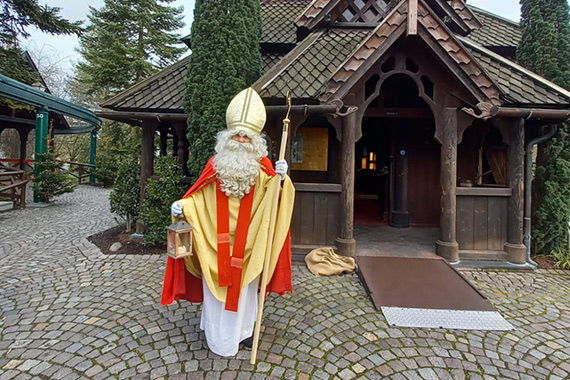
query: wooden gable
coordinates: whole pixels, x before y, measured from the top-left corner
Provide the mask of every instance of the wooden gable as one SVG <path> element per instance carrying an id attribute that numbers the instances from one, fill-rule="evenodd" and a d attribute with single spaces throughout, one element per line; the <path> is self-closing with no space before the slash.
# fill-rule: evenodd
<path id="1" fill-rule="evenodd" d="M 418 35 L 434 52 L 448 69 L 479 102 L 487 102 L 497 106 L 501 104 L 499 99 L 500 93 L 499 88 L 452 33 L 439 19 L 423 1 L 419 0 L 417 11 Z M 345 62 L 338 69 L 328 83 L 326 92 L 322 94 L 320 100 L 326 102 L 336 99 L 342 99 L 350 90 L 383 55 L 407 30 L 408 10 L 408 1 L 402 1 L 375 29 Z"/>
<path id="2" fill-rule="evenodd" d="M 375 24 L 384 19 L 397 4 L 405 0 L 314 0 L 294 22 L 298 27 L 312 30 L 324 21 L 330 23 L 333 27 L 342 25 L 348 23 Z"/>

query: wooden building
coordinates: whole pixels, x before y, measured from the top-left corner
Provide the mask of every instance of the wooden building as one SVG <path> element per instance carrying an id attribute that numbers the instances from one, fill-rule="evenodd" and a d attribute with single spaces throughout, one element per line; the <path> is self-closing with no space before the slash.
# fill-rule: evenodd
<path id="1" fill-rule="evenodd" d="M 434 243 L 437 254 L 451 261 L 467 258 L 502 260 L 523 265 L 528 258 L 523 236 L 525 196 L 525 153 L 537 142 L 552 137 L 558 124 L 569 117 L 570 93 L 513 62 L 520 35 L 518 24 L 465 4 L 465 0 L 262 0 L 263 35 L 261 45 L 264 61 L 264 74 L 253 86 L 265 100 L 268 112 L 267 132 L 277 148 L 286 91 L 290 90 L 293 96 L 292 131 L 288 158 L 297 193 L 292 229 L 293 248 L 302 254 L 317 246 L 335 245 L 343 255 L 355 255 L 354 222 L 361 210 L 396 228 L 439 226 L 439 238 Z M 184 165 L 187 159 L 186 120 L 181 104 L 187 58 L 118 95 L 102 105 L 113 110 L 98 115 L 143 127 L 143 163 L 142 187 L 152 171 L 152 142 L 155 131 L 160 131 L 164 155 L 169 135 L 175 140 L 176 154 Z"/>

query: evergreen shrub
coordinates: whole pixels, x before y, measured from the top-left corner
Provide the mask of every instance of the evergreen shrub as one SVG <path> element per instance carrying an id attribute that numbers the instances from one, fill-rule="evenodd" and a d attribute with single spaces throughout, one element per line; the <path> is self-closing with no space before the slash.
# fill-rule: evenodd
<path id="1" fill-rule="evenodd" d="M 539 146 L 535 176 L 532 187 L 534 212 L 532 223 L 532 253 L 550 255 L 560 247 L 566 245 L 568 222 L 570 214 L 570 131 L 569 125 L 562 125 L 555 138 Z M 521 39 L 516 53 L 518 63 L 549 80 L 566 89 L 570 90 L 570 47 L 569 6 L 567 0 L 521 0 Z"/>
<path id="2" fill-rule="evenodd" d="M 148 179 L 146 187 L 146 196 L 141 209 L 141 219 L 146 229 L 144 233 L 143 244 L 147 245 L 151 245 L 159 243 L 166 243 L 166 229 L 171 223 L 171 214 L 170 207 L 173 202 L 180 199 L 183 196 L 185 187 L 179 183 L 182 178 L 180 165 L 175 157 L 167 156 L 155 158 L 154 170 L 155 176 Z"/>
<path id="3" fill-rule="evenodd" d="M 139 184 L 140 170 L 140 161 L 132 156 L 120 162 L 114 185 L 109 198 L 111 212 L 118 214 L 125 222 L 127 232 L 132 231 L 133 222 L 139 217 L 139 210 L 140 188 Z"/>

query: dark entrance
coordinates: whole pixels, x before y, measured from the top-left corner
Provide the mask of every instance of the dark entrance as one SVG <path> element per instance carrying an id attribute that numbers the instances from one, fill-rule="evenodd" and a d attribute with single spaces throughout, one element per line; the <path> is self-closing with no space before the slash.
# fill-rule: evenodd
<path id="1" fill-rule="evenodd" d="M 418 92 L 415 82 L 406 76 L 396 75 L 386 80 L 382 87 L 381 95 L 371 103 L 362 122 L 362 137 L 355 145 L 355 225 L 374 225 L 387 224 L 401 229 L 411 226 L 438 226 L 440 211 L 440 146 L 434 138 L 435 126 L 432 114 L 423 100 L 417 96 Z"/>

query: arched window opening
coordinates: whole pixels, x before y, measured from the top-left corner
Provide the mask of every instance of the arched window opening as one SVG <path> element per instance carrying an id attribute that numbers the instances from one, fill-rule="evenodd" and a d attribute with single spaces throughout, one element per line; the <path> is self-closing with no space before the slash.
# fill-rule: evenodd
<path id="1" fill-rule="evenodd" d="M 394 57 L 390 57 L 388 58 L 387 58 L 386 62 L 382 64 L 381 69 L 382 72 L 386 73 L 394 70 L 395 68 L 395 59 Z"/>
<path id="2" fill-rule="evenodd" d="M 434 86 L 433 82 L 431 82 L 427 76 L 422 76 L 421 79 L 422 84 L 424 88 L 424 92 L 426 96 L 433 100 L 434 96 Z"/>
<path id="3" fill-rule="evenodd" d="M 416 73 L 419 71 L 419 67 L 417 63 L 413 60 L 410 58 L 406 58 L 406 70 L 412 72 L 412 73 Z"/>
<path id="4" fill-rule="evenodd" d="M 380 78 L 379 75 L 375 74 L 366 81 L 365 86 L 365 99 L 369 99 L 370 97 L 371 96 L 375 94 L 377 84 Z"/>

